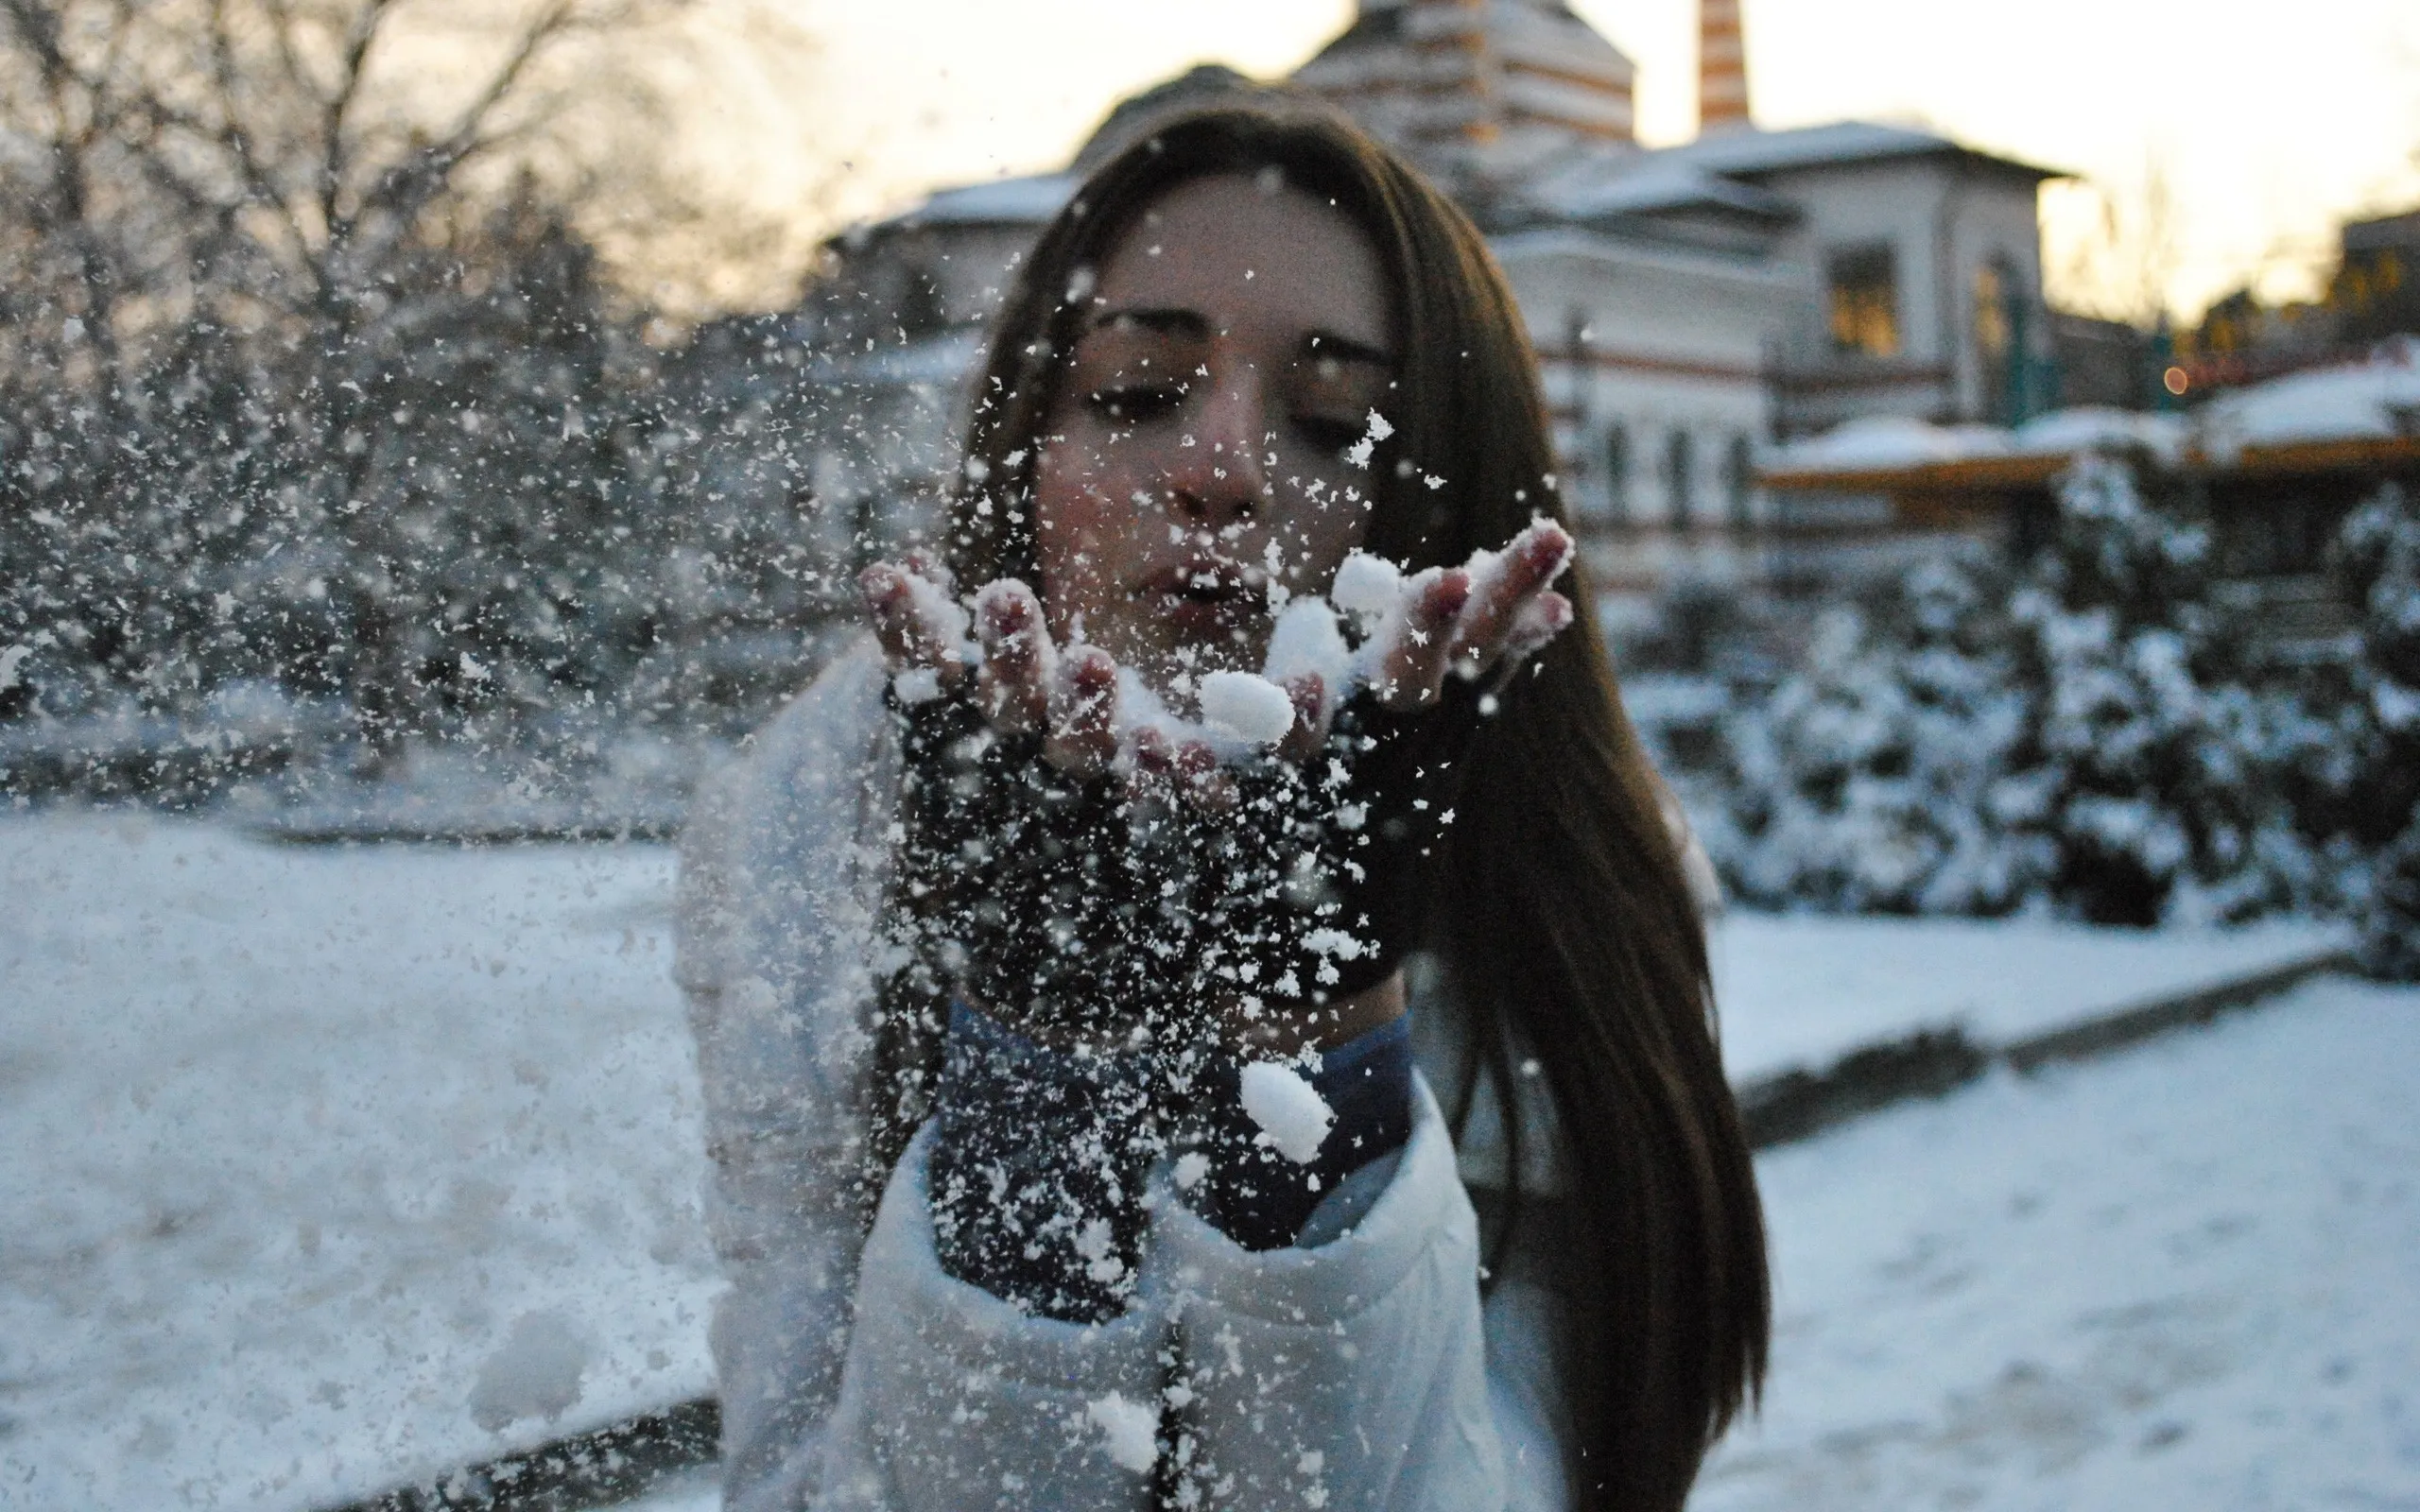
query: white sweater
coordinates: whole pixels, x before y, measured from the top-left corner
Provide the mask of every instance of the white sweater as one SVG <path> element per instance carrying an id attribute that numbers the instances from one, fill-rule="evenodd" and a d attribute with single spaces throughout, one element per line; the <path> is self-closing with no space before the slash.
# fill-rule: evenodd
<path id="1" fill-rule="evenodd" d="M 942 1512 L 979 1507 L 1145 1508 L 1155 1426 L 1206 1506 L 1550 1510 L 1564 1506 L 1547 1294 L 1510 1276 L 1480 1304 L 1476 1223 L 1463 1181 L 1501 1182 L 1501 1154 L 1465 1147 L 1461 1163 L 1426 1082 L 1417 1091 L 1414 1133 L 1383 1194 L 1347 1234 L 1319 1247 L 1246 1252 L 1155 1184 L 1137 1304 L 1116 1322 L 1090 1327 L 1032 1316 L 941 1271 L 934 1254 L 921 1136 L 895 1172 L 867 1237 L 850 1196 L 867 1130 L 873 937 L 899 773 L 871 644 L 838 661 L 701 791 L 683 845 L 677 968 L 699 1045 L 712 1167 L 708 1221 L 730 1282 L 712 1325 L 723 1404 L 726 1506 L 733 1512 L 836 1507 Z M 1426 1070 L 1460 1039 L 1415 1022 Z M 1497 1125 L 1486 1105 L 1467 1133 Z"/>

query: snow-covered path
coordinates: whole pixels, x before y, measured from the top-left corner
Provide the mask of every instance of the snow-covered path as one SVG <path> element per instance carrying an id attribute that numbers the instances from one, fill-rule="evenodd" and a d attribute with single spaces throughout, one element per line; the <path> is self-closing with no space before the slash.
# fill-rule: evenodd
<path id="1" fill-rule="evenodd" d="M 705 1310 L 717 1282 L 694 1204 L 702 1166 L 692 1058 L 666 964 L 670 853 L 661 847 L 309 850 L 272 848 L 196 823 L 73 814 L 0 821 L 0 1505 L 50 1508 L 310 1507 L 709 1390 Z"/>
<path id="2" fill-rule="evenodd" d="M 287 849 L 192 822 L 62 813 L 0 816 L 0 1508 L 307 1507 L 362 1494 L 709 1391 L 704 1319 L 717 1283 L 695 1205 L 701 1170 L 694 1065 L 666 967 L 671 854 L 663 847 Z M 2026 1081 L 2001 1077 L 1764 1156 L 1783 1323 L 1767 1421 L 1720 1452 L 1701 1507 L 2420 1506 L 2420 998 L 2328 981 L 2266 1011 Z M 1739 918 L 1716 943 L 1736 1070 L 1822 1063 L 1863 1040 L 1961 1018 L 1987 1037 L 2309 949 L 2313 933 L 2148 937 L 2055 926 Z M 693 1512 L 713 1501 L 691 1478 L 663 1503 Z"/>
<path id="3" fill-rule="evenodd" d="M 1908 1105 L 1759 1159 L 1777 1265 L 1779 1324 L 1765 1420 L 1720 1448 L 1691 1505 L 1699 1511 L 1976 1508 L 1983 1512 L 2420 1508 L 2420 995 L 2326 978 L 2259 1012 L 2029 1079 L 1999 1074 L 1940 1102 Z"/>
<path id="4" fill-rule="evenodd" d="M 1919 1029 L 1961 1028 L 1978 1046 L 2002 1046 L 2164 997 L 2190 992 L 2346 948 L 2348 932 L 2334 926 L 2285 919 L 2233 929 L 2146 931 L 2095 928 L 2050 920 L 1831 917 L 1734 912 L 1715 926 L 1709 944 L 1720 1004 L 1725 1069 L 1736 1086 L 1790 1070 L 1820 1071 L 1854 1050 L 1907 1037 Z"/>

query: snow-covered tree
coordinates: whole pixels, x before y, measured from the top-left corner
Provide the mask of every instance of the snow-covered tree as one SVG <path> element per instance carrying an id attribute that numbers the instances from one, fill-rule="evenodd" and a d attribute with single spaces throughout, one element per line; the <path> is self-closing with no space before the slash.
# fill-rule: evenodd
<path id="1" fill-rule="evenodd" d="M 311 701 L 345 726 L 372 770 L 413 739 L 561 733 L 601 707 L 667 713 L 692 704 L 696 689 L 650 674 L 717 609 L 682 570 L 703 560 L 745 577 L 756 543 L 711 536 L 715 482 L 661 441 L 684 426 L 657 352 L 637 339 L 645 313 L 611 293 L 581 219 L 640 168 L 597 160 L 597 117 L 647 113 L 642 74 L 597 64 L 609 36 L 631 42 L 678 0 L 581 0 L 499 9 L 454 38 L 462 90 L 433 89 L 396 60 L 468 14 L 418 0 L 146 6 L 130 0 L 0 0 L 0 719 L 61 729 L 199 722 L 230 691 Z"/>
<path id="2" fill-rule="evenodd" d="M 2010 601 L 2021 680 L 2034 702 L 2031 728 L 2014 759 L 2041 803 L 2018 827 L 2047 838 L 2059 856 L 2049 889 L 2061 907 L 2098 922 L 2135 923 L 2243 917 L 2285 904 L 2299 846 L 2267 765 L 2269 708 L 2242 683 L 2240 629 L 2222 624 L 2208 589 L 2209 532 L 2179 504 L 2146 501 L 2133 467 L 2116 458 L 2085 455 L 2060 483 L 2058 526 L 2046 549 L 2024 569 Z"/>
<path id="3" fill-rule="evenodd" d="M 2420 502 L 2401 487 L 2389 486 L 2348 517 L 2339 533 L 2338 567 L 2357 610 L 2360 645 L 2346 723 L 2356 736 L 2359 765 L 2346 816 L 2353 840 L 2371 859 L 2359 909 L 2365 964 L 2382 976 L 2420 980 Z"/>
<path id="4" fill-rule="evenodd" d="M 2244 639 L 2209 594 L 2206 532 L 2182 505 L 2146 500 L 2127 461 L 2085 456 L 2061 483 L 2052 538 L 2030 560 L 2014 565 L 1976 551 L 1922 563 L 1866 604 L 1831 610 L 1805 667 L 1728 723 L 1726 800 L 1704 828 L 1731 886 L 1754 902 L 1869 911 L 1993 914 L 2039 905 L 2100 922 L 2149 924 L 2168 919 L 2236 919 L 2307 901 L 2314 864 L 2276 781 L 2278 754 L 2302 730 L 2292 704 L 2254 686 L 2238 652 Z"/>
<path id="5" fill-rule="evenodd" d="M 1710 840 L 1737 893 L 1758 903 L 1896 913 L 1999 913 L 2015 906 L 2046 874 L 2048 856 L 2038 838 L 2011 835 L 2007 819 L 2036 805 L 2022 782 L 2012 779 L 2008 758 L 2026 727 L 2027 700 L 2014 683 L 1999 606 L 2006 576 L 1979 550 L 1922 564 L 1870 610 L 1836 606 L 1821 621 L 1806 666 L 1762 705 L 1733 716 L 1726 730 L 1735 801 L 1712 819 Z"/>

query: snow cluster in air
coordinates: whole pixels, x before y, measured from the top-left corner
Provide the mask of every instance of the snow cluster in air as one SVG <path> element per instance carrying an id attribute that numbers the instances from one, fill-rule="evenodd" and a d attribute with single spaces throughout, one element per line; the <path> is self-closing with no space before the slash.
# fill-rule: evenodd
<path id="1" fill-rule="evenodd" d="M 1157 1459 L 1158 1412 L 1148 1402 L 1131 1400 L 1114 1390 L 1087 1403 L 1086 1416 L 1100 1432 L 1102 1449 L 1114 1463 L 1137 1474 L 1150 1472 Z"/>
<path id="2" fill-rule="evenodd" d="M 1308 1164 L 1317 1159 L 1335 1119 L 1335 1112 L 1308 1081 L 1292 1067 L 1279 1062 L 1264 1061 L 1246 1064 L 1241 1071 L 1240 1101 L 1246 1112 L 1260 1128 L 1264 1139 L 1287 1159 L 1298 1164 Z"/>
<path id="3" fill-rule="evenodd" d="M 1355 467 L 1365 468 L 1370 466 L 1375 444 L 1393 435 L 1394 427 L 1374 408 L 1368 412 L 1365 431 L 1362 436 L 1348 448 L 1344 455 L 1346 460 Z"/>

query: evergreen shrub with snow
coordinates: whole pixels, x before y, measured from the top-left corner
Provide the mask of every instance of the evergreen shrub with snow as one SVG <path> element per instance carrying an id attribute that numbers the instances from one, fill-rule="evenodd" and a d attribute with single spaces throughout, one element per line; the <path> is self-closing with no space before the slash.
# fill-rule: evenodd
<path id="1" fill-rule="evenodd" d="M 2038 841 L 2012 837 L 2011 820 L 2040 806 L 2033 794 L 2010 776 L 2010 759 L 2027 722 L 2025 701 L 2014 684 L 1995 566 L 1977 551 L 1921 565 L 1876 606 L 1834 606 L 1820 622 L 1807 663 L 1760 705 L 1732 717 L 1724 729 L 1729 801 L 1709 814 L 1706 839 L 1735 892 L 1756 902 L 1858 912 L 1996 914 L 2015 906 L 2050 859 Z"/>
<path id="2" fill-rule="evenodd" d="M 2351 837 L 2369 861 L 2356 906 L 2365 966 L 2377 974 L 2402 980 L 2420 980 L 2420 502 L 2405 490 L 2390 485 L 2347 519 L 2339 535 L 2337 566 L 2359 613 L 2360 655 L 2355 663 L 2345 721 L 2357 765 L 2345 816 Z"/>
<path id="3" fill-rule="evenodd" d="M 2245 639 L 2209 594 L 2209 533 L 2181 501 L 2147 499 L 2127 461 L 2087 455 L 2060 484 L 2056 527 L 2044 548 L 2019 567 L 1978 549 L 1921 564 L 1870 602 L 1827 612 L 1806 666 L 1729 719 L 1704 836 L 1733 891 L 1757 905 L 1910 913 L 2000 914 L 2033 908 L 2111 924 L 2236 919 L 2315 901 L 2320 877 L 2279 774 L 2288 753 L 2309 742 L 2308 718 L 2291 696 L 2261 688 L 2238 660 Z"/>

